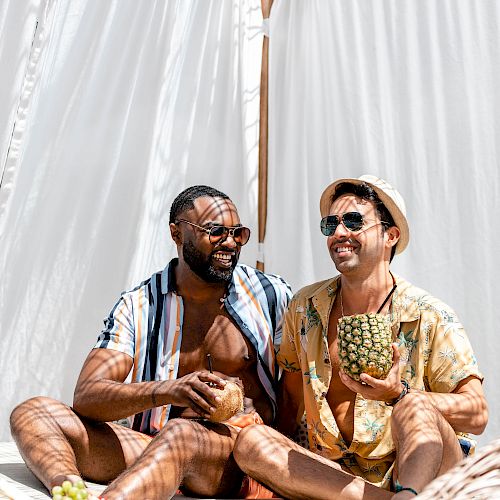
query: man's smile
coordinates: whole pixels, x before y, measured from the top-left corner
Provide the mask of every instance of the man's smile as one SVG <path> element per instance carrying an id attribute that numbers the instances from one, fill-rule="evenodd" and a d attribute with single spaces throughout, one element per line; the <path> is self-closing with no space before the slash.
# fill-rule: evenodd
<path id="1" fill-rule="evenodd" d="M 234 256 L 234 252 L 225 252 L 219 251 L 213 254 L 212 255 L 212 259 L 223 267 L 230 268 L 233 262 Z"/>

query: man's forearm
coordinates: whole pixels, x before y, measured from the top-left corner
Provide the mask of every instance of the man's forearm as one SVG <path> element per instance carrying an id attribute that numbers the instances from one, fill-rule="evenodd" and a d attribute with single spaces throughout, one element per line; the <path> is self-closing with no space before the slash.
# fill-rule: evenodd
<path id="1" fill-rule="evenodd" d="M 469 432 L 473 434 L 480 434 L 483 432 L 487 422 L 487 415 L 488 415 L 486 402 L 483 396 L 472 393 L 443 393 L 425 392 L 426 395 L 455 431 L 460 432 Z"/>
<path id="2" fill-rule="evenodd" d="M 89 381 L 78 387 L 75 392 L 73 406 L 76 412 L 83 416 L 96 421 L 111 421 L 121 419 L 140 412 L 165 403 L 156 401 L 155 395 L 159 387 L 170 382 L 156 382 L 122 383 L 110 380 L 102 379 L 95 381 Z"/>

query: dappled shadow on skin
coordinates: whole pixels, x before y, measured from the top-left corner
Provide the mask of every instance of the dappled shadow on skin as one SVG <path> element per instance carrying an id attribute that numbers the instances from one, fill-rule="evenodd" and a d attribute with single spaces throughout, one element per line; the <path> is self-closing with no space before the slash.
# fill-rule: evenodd
<path id="1" fill-rule="evenodd" d="M 303 498 L 314 499 L 333 498 L 337 495 L 342 498 L 377 499 L 390 498 L 394 493 L 376 487 L 342 470 L 340 465 L 303 449 L 268 427 L 255 426 L 242 431 L 236 444 L 235 455 L 237 462 L 244 471 L 272 489 L 289 498 Z M 396 418 L 404 424 L 403 433 L 407 442 L 398 441 L 398 445 L 401 449 L 401 465 L 411 472 L 400 482 L 420 492 L 425 485 L 413 484 L 413 479 L 421 478 L 423 469 L 431 467 L 429 482 L 438 474 L 442 474 L 460 460 L 462 455 L 456 434 L 451 427 L 429 402 L 427 395 L 414 393 L 415 398 L 409 397 L 397 410 Z"/>
<path id="2" fill-rule="evenodd" d="M 244 471 L 284 497 L 292 499 L 331 499 L 340 494 L 344 498 L 371 498 L 364 491 L 365 486 L 377 494 L 379 498 L 384 498 L 384 492 L 342 471 L 339 464 L 306 450 L 269 427 L 259 426 L 253 426 L 243 430 L 238 440 L 235 451 L 235 457 L 237 462 Z"/>
<path id="3" fill-rule="evenodd" d="M 237 431 L 223 424 L 183 419 L 172 419 L 147 447 L 142 435 L 124 427 L 113 424 L 97 424 L 87 421 L 82 423 L 69 407 L 48 398 L 37 398 L 28 401 L 15 410 L 13 418 L 13 431 L 22 455 L 30 469 L 42 479 L 48 489 L 55 484 L 60 483 L 68 475 L 80 475 L 85 479 L 101 483 L 108 483 L 123 473 L 108 489 L 105 494 L 106 498 L 163 498 L 173 496 L 179 487 L 184 492 L 193 496 L 219 497 L 233 497 L 237 495 L 242 483 L 243 474 L 237 466 L 232 455 L 232 451 Z M 59 481 L 49 483 L 59 476 Z M 68 441 L 72 442 L 73 450 Z"/>
<path id="4" fill-rule="evenodd" d="M 140 454 L 145 445 L 137 441 L 136 432 L 111 424 L 100 424 L 80 419 L 70 408 L 56 401 L 45 398 L 34 398 L 20 405 L 14 410 L 11 420 L 12 433 L 21 455 L 32 472 L 49 488 L 60 478 L 60 482 L 68 475 L 81 475 L 87 479 L 98 482 L 107 482 L 111 480 L 125 468 L 126 462 L 122 449 L 128 447 L 127 455 Z"/>
<path id="5" fill-rule="evenodd" d="M 135 464 L 118 477 L 103 493 L 107 499 L 124 498 L 168 498 L 174 495 L 178 488 L 187 495 L 206 497 L 235 497 L 241 486 L 243 474 L 237 466 L 232 455 L 232 451 L 237 431 L 222 424 L 217 424 L 199 420 L 173 419 L 155 437 Z"/>

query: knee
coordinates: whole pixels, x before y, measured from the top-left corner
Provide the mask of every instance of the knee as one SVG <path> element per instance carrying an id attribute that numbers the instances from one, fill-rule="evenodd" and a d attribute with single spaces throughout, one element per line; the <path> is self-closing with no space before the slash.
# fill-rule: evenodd
<path id="1" fill-rule="evenodd" d="M 403 399 L 394 406 L 392 417 L 392 421 L 401 422 L 407 421 L 407 419 L 422 419 L 431 418 L 438 413 L 436 409 L 432 404 L 429 399 L 424 393 L 416 392 L 409 392 Z"/>
<path id="2" fill-rule="evenodd" d="M 265 461 L 268 462 L 273 459 L 274 454 L 269 452 L 269 446 L 272 445 L 274 430 L 262 425 L 252 425 L 241 430 L 239 433 L 234 446 L 233 455 L 238 465 L 245 473 L 251 473 L 255 466 Z"/>
<path id="3" fill-rule="evenodd" d="M 394 407 L 391 420 L 392 431 L 396 438 L 402 433 L 415 432 L 420 430 L 425 432 L 430 435 L 434 434 L 433 430 L 439 428 L 440 422 L 443 418 L 439 412 L 430 401 L 428 397 L 424 394 L 416 392 L 410 392 Z"/>
<path id="4" fill-rule="evenodd" d="M 201 438 L 200 433 L 201 424 L 187 419 L 179 418 L 174 418 L 167 423 L 158 434 L 154 437 L 154 441 L 156 454 L 167 453 L 185 457 L 190 456 L 192 457 L 196 455 L 197 451 L 201 451 L 203 444 L 199 442 Z"/>
<path id="5" fill-rule="evenodd" d="M 42 416 L 50 416 L 55 405 L 63 405 L 50 398 L 40 396 L 31 398 L 17 405 L 10 414 L 10 426 L 13 437 L 15 437 L 24 429 L 39 421 L 46 421 L 41 419 Z"/>

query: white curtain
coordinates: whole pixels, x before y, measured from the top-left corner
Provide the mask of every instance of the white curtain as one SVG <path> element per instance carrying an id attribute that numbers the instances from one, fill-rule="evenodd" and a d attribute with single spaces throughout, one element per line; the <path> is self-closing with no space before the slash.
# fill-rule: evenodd
<path id="1" fill-rule="evenodd" d="M 453 306 L 466 328 L 486 379 L 485 387 L 490 406 L 490 422 L 480 444 L 500 435 L 500 394 L 495 383 L 498 367 L 498 321 L 500 270 L 499 260 L 500 180 L 498 154 L 500 147 L 500 2 L 494 0 L 314 0 L 302 1 L 274 0 L 270 22 L 269 211 L 266 242 L 266 267 L 287 277 L 296 288 L 336 274 L 319 229 L 319 196 L 333 179 L 371 173 L 384 178 L 400 190 L 407 203 L 411 235 L 410 247 L 393 261 L 393 270 Z"/>
<path id="2" fill-rule="evenodd" d="M 82 362 L 95 341 L 105 318 L 122 290 L 135 285 L 166 264 L 176 254 L 168 230 L 168 212 L 174 197 L 188 185 L 207 184 L 227 192 L 239 208 L 241 219 L 255 231 L 241 259 L 253 265 L 257 254 L 257 178 L 259 91 L 262 43 L 262 14 L 259 0 L 92 1 L 88 0 L 3 0 L 0 9 L 2 88 L 0 144 L 2 183 L 0 193 L 0 226 L 3 234 L 0 249 L 0 377 L 2 381 L 2 403 L 0 407 L 0 440 L 10 439 L 8 416 L 15 403 L 39 393 L 69 402 Z"/>
<path id="3" fill-rule="evenodd" d="M 3 401 L 0 407 L 0 439 L 9 439 L 7 417 L 13 405 L 31 395 L 44 394 L 70 402 L 77 373 L 118 293 L 161 268 L 175 252 L 168 235 L 168 210 L 174 196 L 187 185 L 203 182 L 226 191 L 237 202 L 242 220 L 255 231 L 241 258 L 253 265 L 257 254 L 257 144 L 260 58 L 262 38 L 259 0 L 94 1 L 90 0 L 3 0 L 0 4 L 0 171 L 3 177 L 0 192 L 0 372 Z M 500 174 L 498 166 L 500 99 L 500 4 L 495 0 L 275 0 L 270 21 L 270 103 L 269 214 L 265 247 L 266 270 L 282 274 L 296 288 L 335 273 L 319 230 L 319 196 L 324 187 L 336 177 L 375 173 L 395 184 L 407 201 L 411 233 L 410 247 L 393 261 L 394 270 L 453 306 L 467 329 L 486 378 L 485 386 L 491 409 L 490 423 L 481 443 L 500 435 L 500 396 L 494 385 L 497 362 L 495 338 L 500 276 L 497 260 L 500 243 L 498 231 Z"/>

